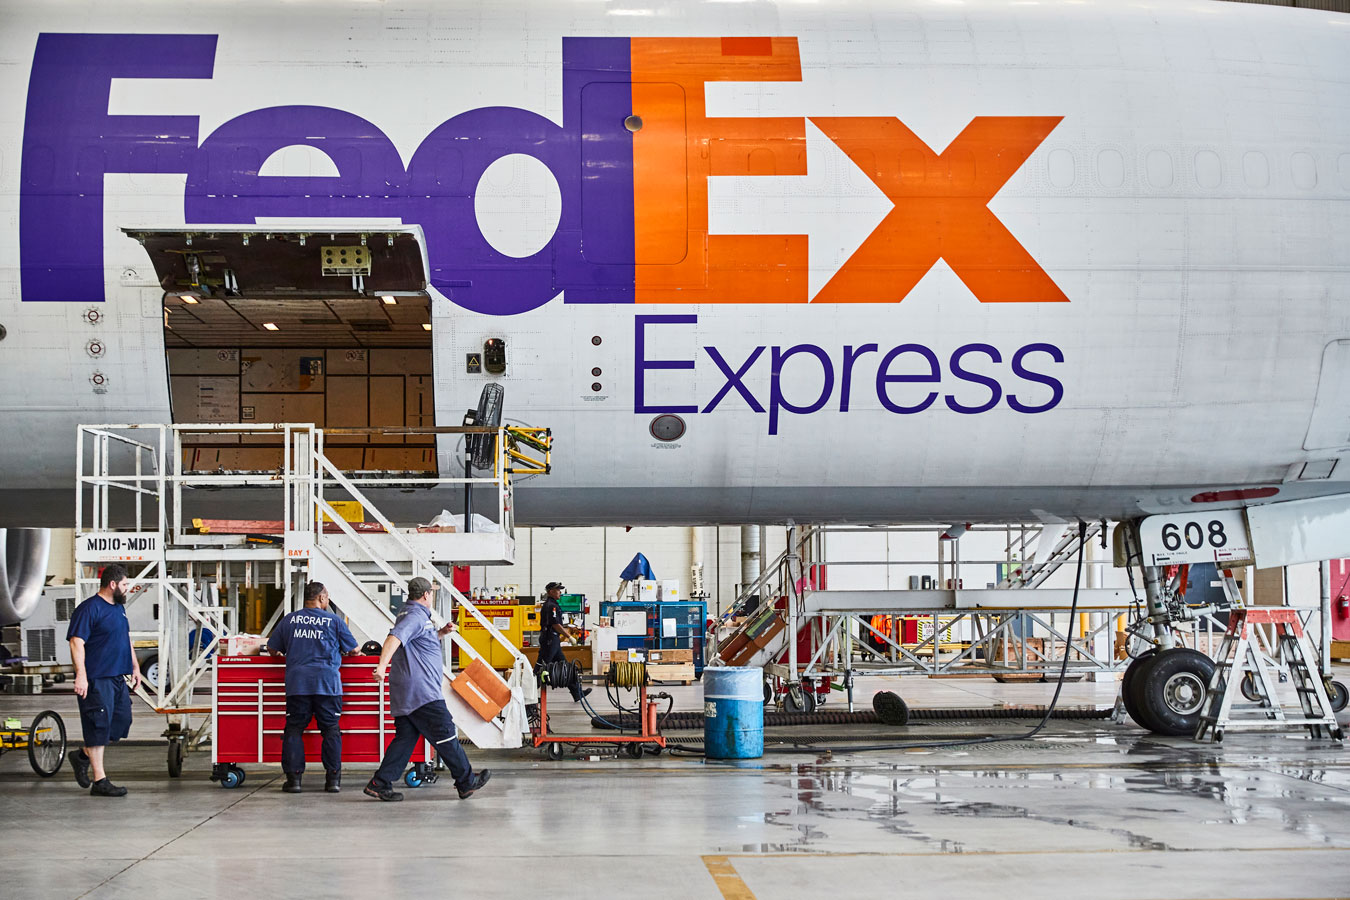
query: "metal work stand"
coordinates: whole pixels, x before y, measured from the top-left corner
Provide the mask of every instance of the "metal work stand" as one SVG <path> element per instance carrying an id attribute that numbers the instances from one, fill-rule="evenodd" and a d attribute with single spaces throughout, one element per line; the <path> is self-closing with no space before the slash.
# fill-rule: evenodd
<path id="1" fill-rule="evenodd" d="M 1339 741 L 1345 737 L 1336 719 L 1326 688 L 1318 672 L 1313 653 L 1295 609 L 1273 608 L 1269 609 L 1240 609 L 1232 612 L 1209 688 L 1209 702 L 1196 733 L 1196 740 L 1222 741 L 1226 730 L 1286 730 L 1306 727 L 1313 738 L 1329 737 Z M 1275 693 L 1277 681 L 1271 657 L 1259 651 L 1252 625 L 1272 625 L 1280 665 L 1287 668 L 1301 707 L 1302 717 L 1288 717 Z M 1244 678 L 1249 671 L 1253 675 L 1265 700 L 1260 718 L 1233 718 L 1233 705 Z"/>

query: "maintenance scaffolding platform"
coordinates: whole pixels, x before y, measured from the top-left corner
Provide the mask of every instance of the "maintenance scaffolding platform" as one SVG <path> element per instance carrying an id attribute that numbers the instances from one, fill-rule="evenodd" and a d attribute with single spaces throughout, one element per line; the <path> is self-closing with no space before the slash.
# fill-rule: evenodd
<path id="1" fill-rule="evenodd" d="M 328 585 L 334 610 L 345 617 L 358 639 L 381 641 L 392 624 L 397 601 L 411 577 L 427 577 L 438 589 L 433 617 L 438 625 L 454 620 L 461 606 L 514 660 L 500 686 L 511 700 L 487 719 L 449 688 L 444 694 L 462 734 L 479 747 L 520 747 L 529 728 L 524 706 L 537 700 L 537 691 L 526 659 L 451 581 L 454 565 L 511 565 L 515 558 L 512 476 L 549 472 L 552 438 L 548 429 L 479 426 L 381 429 L 328 429 L 346 435 L 434 435 L 476 446 L 480 476 L 467 464 L 465 477 L 383 472 L 343 473 L 324 453 L 325 430 L 307 423 L 263 424 L 85 425 L 78 428 L 79 467 L 76 494 L 77 595 L 94 594 L 100 568 L 114 562 L 128 566 L 131 583 L 129 603 L 153 603 L 157 631 L 133 634 L 134 639 L 159 642 L 158 678 L 137 692 L 167 723 L 169 773 L 178 776 L 184 755 L 209 739 L 216 709 L 196 697 L 217 655 L 233 655 L 244 645 L 240 598 L 266 595 L 276 604 L 266 619 L 253 622 L 256 635 L 267 634 L 282 616 L 300 607 L 307 580 Z M 275 471 L 203 472 L 190 468 L 190 445 L 203 437 L 263 440 L 280 445 L 280 465 Z M 392 503 L 417 514 L 450 505 L 462 497 L 467 514 L 459 526 L 399 527 L 377 506 Z M 489 521 L 472 511 L 474 494 L 493 493 L 496 519 Z M 482 656 L 460 634 L 448 634 L 465 666 Z M 232 526 L 206 522 L 224 510 L 247 513 Z M 359 504 L 366 522 L 355 524 L 338 512 L 344 505 Z M 459 677 L 447 663 L 446 679 Z"/>

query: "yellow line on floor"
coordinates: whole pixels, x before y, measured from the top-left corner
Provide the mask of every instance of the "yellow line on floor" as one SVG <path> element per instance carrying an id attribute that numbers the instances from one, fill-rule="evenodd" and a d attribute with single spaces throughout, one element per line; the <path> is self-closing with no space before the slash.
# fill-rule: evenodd
<path id="1" fill-rule="evenodd" d="M 741 878 L 727 856 L 703 856 L 702 859 L 719 890 L 724 900 L 756 900 L 755 896 Z"/>
<path id="2" fill-rule="evenodd" d="M 964 849 L 958 854 L 964 857 L 981 857 L 1061 855 L 1136 854 L 1223 853 L 1272 852 L 1350 853 L 1350 847 L 1282 847 L 1182 848 L 1174 850 L 1159 850 L 1144 848 L 1104 848 L 1024 850 L 986 850 Z M 800 851 L 758 853 L 750 852 L 730 853 L 725 856 L 704 857 L 704 860 L 761 859 L 809 859 L 871 857 L 898 858 L 933 858 L 955 855 L 945 851 L 820 851 L 804 849 Z"/>

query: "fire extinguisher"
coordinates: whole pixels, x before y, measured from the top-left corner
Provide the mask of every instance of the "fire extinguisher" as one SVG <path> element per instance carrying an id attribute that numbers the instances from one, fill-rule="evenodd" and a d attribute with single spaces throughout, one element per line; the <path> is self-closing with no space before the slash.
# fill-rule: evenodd
<path id="1" fill-rule="evenodd" d="M 1337 599 L 1337 609 L 1338 617 L 1343 619 L 1350 618 L 1350 596 L 1342 595 Z"/>

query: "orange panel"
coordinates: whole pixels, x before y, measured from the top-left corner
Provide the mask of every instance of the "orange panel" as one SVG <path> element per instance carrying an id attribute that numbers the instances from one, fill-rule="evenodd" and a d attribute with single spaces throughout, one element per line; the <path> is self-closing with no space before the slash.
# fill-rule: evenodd
<path id="1" fill-rule="evenodd" d="M 707 118 L 704 84 L 710 81 L 801 81 L 801 70 L 796 38 L 756 38 L 632 39 L 633 108 L 645 124 L 634 136 L 634 185 L 636 268 L 636 301 L 697 303 L 806 302 L 808 256 L 806 235 L 708 235 L 708 176 L 713 175 L 806 175 L 805 126 L 802 118 Z"/>

